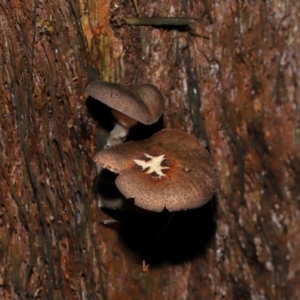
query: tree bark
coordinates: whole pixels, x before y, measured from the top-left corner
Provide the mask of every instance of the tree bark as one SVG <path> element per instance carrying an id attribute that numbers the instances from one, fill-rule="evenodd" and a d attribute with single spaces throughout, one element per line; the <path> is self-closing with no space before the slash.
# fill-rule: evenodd
<path id="1" fill-rule="evenodd" d="M 300 299 L 300 239 L 298 233 L 300 229 L 300 102 L 300 56 L 300 4 L 296 1 L 186 1 L 120 1 L 114 0 L 27 2 L 15 1 L 0 3 L 0 55 L 1 59 L 0 162 L 0 299 L 296 299 Z M 123 221 L 116 231 L 100 224 L 108 216 L 99 209 L 97 198 L 92 191 L 96 171 L 91 159 L 95 153 L 97 125 L 94 112 L 86 102 L 84 91 L 87 79 L 97 78 L 87 67 L 88 63 L 99 70 L 101 79 L 129 84 L 136 83 L 152 83 L 160 89 L 166 100 L 166 108 L 162 122 L 156 127 L 151 127 L 150 133 L 160 127 L 178 128 L 193 134 L 207 143 L 218 172 L 219 188 L 215 198 L 200 209 L 172 214 L 139 215 L 134 213 L 114 212 L 110 215 Z M 181 17 L 198 19 L 186 26 L 126 26 L 126 17 Z M 104 110 L 103 106 L 94 103 L 93 108 Z M 136 131 L 148 129 L 138 124 Z M 145 137 L 150 132 L 143 131 L 140 136 Z"/>
<path id="2" fill-rule="evenodd" d="M 91 189 L 94 168 L 90 158 L 92 125 L 87 117 L 83 93 L 86 82 L 86 48 L 81 27 L 79 5 L 70 1 L 15 1 L 1 1 L 0 9 L 1 21 L 0 29 L 1 85 L 1 151 L 0 174 L 1 178 L 0 207 L 1 212 L 0 223 L 0 259 L 1 263 L 0 280 L 0 299 L 102 299 L 104 294 L 101 286 L 100 269 L 90 266 L 98 266 L 100 257 L 94 244 L 91 209 L 93 205 Z"/>

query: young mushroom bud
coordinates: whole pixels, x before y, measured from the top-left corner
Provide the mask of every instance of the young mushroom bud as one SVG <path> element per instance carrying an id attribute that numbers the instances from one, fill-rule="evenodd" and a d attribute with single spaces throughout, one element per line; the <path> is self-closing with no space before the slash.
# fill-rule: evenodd
<path id="1" fill-rule="evenodd" d="M 107 147 L 113 145 L 122 143 L 126 137 L 131 127 L 132 127 L 138 122 L 148 125 L 152 124 L 158 121 L 162 114 L 164 109 L 164 99 L 159 90 L 154 86 L 147 84 L 129 87 L 119 84 L 99 81 L 95 81 L 88 85 L 87 90 L 88 95 L 112 108 L 112 114 L 115 120 L 115 125 L 109 136 L 107 143 Z"/>
<path id="2" fill-rule="evenodd" d="M 169 212 L 190 209 L 199 207 L 206 203 L 213 195 L 218 185 L 217 174 L 210 155 L 207 151 L 196 138 L 182 131 L 173 129 L 164 129 L 154 135 L 148 139 L 141 141 L 133 141 L 113 146 L 103 150 L 96 154 L 94 161 L 102 167 L 119 174 L 115 182 L 118 189 L 127 199 L 134 198 L 134 203 L 139 207 L 150 211 L 161 212 L 165 207 Z"/>

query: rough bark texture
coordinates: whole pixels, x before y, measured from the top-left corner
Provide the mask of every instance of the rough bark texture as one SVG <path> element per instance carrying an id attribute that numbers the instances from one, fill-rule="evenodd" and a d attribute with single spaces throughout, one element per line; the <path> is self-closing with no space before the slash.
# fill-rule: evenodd
<path id="1" fill-rule="evenodd" d="M 79 6 L 69 1 L 0 1 L 0 51 L 1 113 L 0 147 L 1 151 L 0 172 L 0 299 L 97 299 L 104 295 L 101 285 L 100 273 L 99 264 L 99 258 L 93 236 L 92 219 L 92 195 L 91 191 L 93 167 L 90 157 L 90 138 L 92 129 L 86 116 L 84 90 L 86 82 L 85 65 L 86 47 L 81 28 Z"/>
<path id="2" fill-rule="evenodd" d="M 98 0 L 75 2 L 71 1 L 6 1 L 0 3 L 1 110 L 0 151 L 0 299 L 7 299 L 241 299 L 300 299 L 300 235 L 300 102 L 300 1 L 181 1 L 113 1 Z M 97 206 L 97 200 L 91 191 L 95 175 L 93 163 L 95 122 L 87 113 L 83 91 L 86 83 L 86 60 L 99 70 L 102 79 L 127 83 L 153 83 L 161 90 L 167 102 L 162 127 L 182 128 L 207 142 L 218 172 L 220 184 L 216 197 L 201 209 L 169 215 L 141 215 L 124 213 L 119 230 L 113 230 L 100 224 L 107 217 Z M 196 18 L 201 21 L 190 27 L 136 27 L 125 25 L 126 16 L 180 16 Z M 147 272 L 143 272 L 142 261 L 150 265 Z"/>

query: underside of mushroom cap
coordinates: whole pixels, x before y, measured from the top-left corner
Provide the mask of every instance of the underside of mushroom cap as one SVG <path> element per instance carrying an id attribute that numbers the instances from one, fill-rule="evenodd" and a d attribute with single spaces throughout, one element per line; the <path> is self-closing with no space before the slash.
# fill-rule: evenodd
<path id="1" fill-rule="evenodd" d="M 127 115 L 132 118 L 144 124 L 149 125 L 158 121 L 162 114 L 164 109 L 164 99 L 161 93 L 155 86 L 147 84 L 136 86 L 127 86 L 116 83 L 98 81 L 94 81 L 88 85 L 86 90 L 89 95 L 110 107 Z"/>
<path id="2" fill-rule="evenodd" d="M 113 146 L 98 153 L 94 159 L 96 163 L 120 175 L 116 178 L 116 184 L 121 193 L 127 198 L 134 198 L 134 203 L 141 208 L 153 211 L 160 212 L 165 208 L 170 211 L 174 211 L 190 209 L 199 207 L 206 203 L 213 195 L 217 186 L 217 175 L 209 153 L 196 138 L 182 131 L 171 129 L 164 129 L 147 140 L 130 142 L 124 144 Z"/>

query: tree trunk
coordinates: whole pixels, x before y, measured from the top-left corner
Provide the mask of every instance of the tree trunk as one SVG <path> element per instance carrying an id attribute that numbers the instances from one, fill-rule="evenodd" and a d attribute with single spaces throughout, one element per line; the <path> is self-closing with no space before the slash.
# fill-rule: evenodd
<path id="1" fill-rule="evenodd" d="M 1 110 L 0 147 L 2 158 L 0 162 L 0 299 L 260 299 L 300 299 L 300 238 L 298 232 L 300 228 L 300 87 L 300 4 L 296 1 L 181 1 L 120 1 L 94 0 L 77 3 L 70 1 L 14 1 L 0 3 Z M 87 62 L 100 71 L 100 79 L 125 83 L 152 83 L 160 89 L 167 101 L 163 122 L 151 128 L 150 133 L 161 127 L 179 128 L 193 134 L 207 143 L 218 172 L 219 188 L 215 198 L 202 208 L 185 212 L 142 215 L 126 212 L 110 212 L 111 216 L 123 220 L 116 231 L 101 224 L 108 216 L 98 208 L 98 201 L 92 190 L 96 173 L 92 159 L 98 139 L 94 108 L 105 109 L 96 103 L 86 107 L 84 91 L 87 79 L 97 78 L 87 67 Z M 194 18 L 185 26 L 171 25 L 126 26 L 127 17 L 161 16 Z M 149 135 L 146 126 L 138 125 L 136 131 L 144 130 L 142 137 Z"/>
<path id="2" fill-rule="evenodd" d="M 79 6 L 71 1 L 55 1 L 50 3 L 34 1 L 2 1 L 0 7 L 0 16 L 1 98 L 1 151 L 0 174 L 1 178 L 0 207 L 0 262 L 0 299 L 92 299 L 103 298 L 104 293 L 101 286 L 100 256 L 94 243 L 92 223 L 97 221 L 92 215 L 93 201 L 91 189 L 94 168 L 90 158 L 92 125 L 86 114 L 84 91 L 86 80 L 86 48 L 81 27 Z"/>

